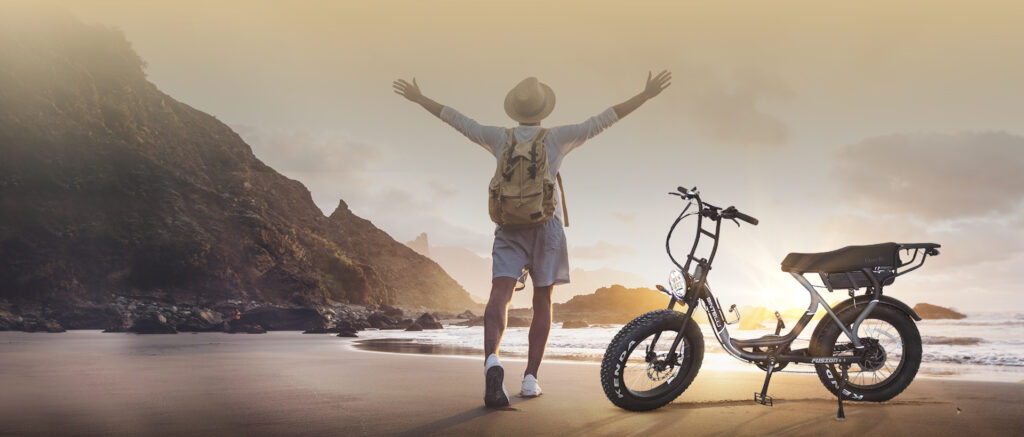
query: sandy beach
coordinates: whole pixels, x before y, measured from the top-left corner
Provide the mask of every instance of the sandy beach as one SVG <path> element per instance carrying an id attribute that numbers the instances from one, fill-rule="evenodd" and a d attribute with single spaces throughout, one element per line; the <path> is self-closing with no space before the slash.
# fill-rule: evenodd
<path id="1" fill-rule="evenodd" d="M 494 411 L 482 407 L 482 360 L 472 357 L 401 354 L 355 350 L 352 339 L 279 332 L 264 335 L 196 334 L 149 336 L 76 331 L 62 334 L 0 332 L 0 435 L 573 435 L 853 435 L 867 432 L 893 435 L 1003 435 L 1024 428 L 1024 384 L 974 382 L 919 378 L 899 398 L 883 404 L 848 404 L 846 422 L 835 421 L 835 401 L 811 374 L 780 374 L 773 379 L 774 408 L 752 404 L 751 396 L 763 379 L 754 372 L 724 372 L 704 367 L 689 390 L 669 406 L 646 414 L 622 411 L 607 401 L 598 383 L 596 363 L 548 362 L 541 369 L 540 380 L 546 394 L 536 399 L 513 398 L 511 409 Z M 509 391 L 518 393 L 518 377 L 526 366 L 522 360 L 506 359 Z"/>

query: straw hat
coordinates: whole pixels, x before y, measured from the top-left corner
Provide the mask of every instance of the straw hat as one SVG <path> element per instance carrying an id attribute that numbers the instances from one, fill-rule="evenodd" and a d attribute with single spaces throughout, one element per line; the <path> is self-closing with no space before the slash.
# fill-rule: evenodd
<path id="1" fill-rule="evenodd" d="M 504 106 L 506 112 L 513 120 L 523 123 L 531 123 L 538 122 L 549 115 L 553 110 L 555 103 L 555 95 L 553 91 L 548 85 L 541 83 L 534 77 L 528 77 L 516 85 L 513 89 L 509 91 L 505 99 Z"/>

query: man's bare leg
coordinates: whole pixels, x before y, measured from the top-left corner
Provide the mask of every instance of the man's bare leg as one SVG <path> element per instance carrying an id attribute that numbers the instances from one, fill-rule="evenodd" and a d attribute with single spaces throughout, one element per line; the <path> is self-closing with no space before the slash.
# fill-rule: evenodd
<path id="1" fill-rule="evenodd" d="M 508 392 L 503 383 L 504 375 L 504 370 L 496 358 L 490 360 L 491 354 L 496 354 L 506 325 L 508 304 L 512 296 L 516 282 L 516 278 L 506 277 L 497 277 L 492 280 L 492 290 L 485 310 L 484 319 L 485 373 L 485 388 L 484 401 L 485 405 L 491 408 L 500 408 L 509 406 Z"/>
<path id="2" fill-rule="evenodd" d="M 536 379 L 540 363 L 544 354 L 550 331 L 552 320 L 552 303 L 551 298 L 553 286 L 539 287 L 534 289 L 533 300 L 533 317 L 529 333 L 529 351 L 527 367 L 524 375 L 533 375 Z"/>
<path id="3" fill-rule="evenodd" d="M 516 282 L 516 278 L 506 277 L 497 277 L 492 279 L 492 287 L 489 299 L 484 314 L 484 339 L 485 359 L 493 353 L 497 353 L 503 333 L 506 327 L 507 315 L 507 309 L 513 294 Z"/>

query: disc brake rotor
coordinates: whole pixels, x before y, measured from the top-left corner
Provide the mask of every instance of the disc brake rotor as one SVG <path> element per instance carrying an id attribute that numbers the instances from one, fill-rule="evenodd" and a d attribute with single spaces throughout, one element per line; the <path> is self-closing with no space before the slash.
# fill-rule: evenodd
<path id="1" fill-rule="evenodd" d="M 647 368 L 647 375 L 649 379 L 655 382 L 660 382 L 669 378 L 674 372 L 676 363 L 670 363 L 666 361 L 667 355 L 663 353 L 657 355 L 656 359 L 649 362 Z"/>

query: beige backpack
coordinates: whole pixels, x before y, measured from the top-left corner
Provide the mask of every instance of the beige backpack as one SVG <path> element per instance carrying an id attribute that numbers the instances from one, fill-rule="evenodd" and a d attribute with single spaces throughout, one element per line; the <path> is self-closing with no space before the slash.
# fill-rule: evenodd
<path id="1" fill-rule="evenodd" d="M 520 143 L 516 142 L 513 129 L 509 128 L 506 133 L 508 138 L 506 146 L 498 160 L 496 170 L 489 186 L 489 211 L 491 219 L 498 225 L 511 228 L 532 226 L 552 219 L 555 211 L 554 186 L 556 180 L 561 185 L 560 174 L 552 178 L 549 169 L 546 148 L 543 143 L 549 129 L 540 128 L 531 140 Z M 562 196 L 563 216 L 568 227 L 568 219 L 563 191 Z"/>

